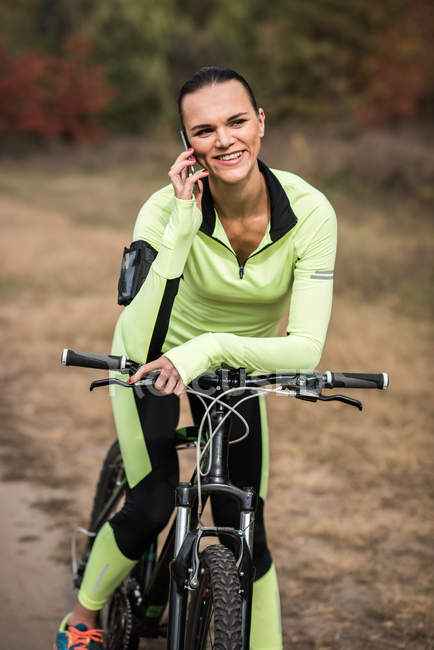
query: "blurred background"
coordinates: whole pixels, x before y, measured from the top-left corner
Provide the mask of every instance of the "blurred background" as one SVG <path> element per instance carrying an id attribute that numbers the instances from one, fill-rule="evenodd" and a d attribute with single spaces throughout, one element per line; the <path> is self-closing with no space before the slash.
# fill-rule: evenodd
<path id="1" fill-rule="evenodd" d="M 0 451 L 2 535 L 0 541 L 2 639 L 8 650 L 50 648 L 58 622 L 73 602 L 69 565 L 71 529 L 86 524 L 100 461 L 115 435 L 107 393 L 89 395 L 87 387 L 95 372 L 59 366 L 62 347 L 108 352 L 117 315 L 116 290 L 122 248 L 130 243 L 137 211 L 150 193 L 167 183 L 167 170 L 179 151 L 176 97 L 181 84 L 203 65 L 230 66 L 246 76 L 267 116 L 267 131 L 261 156 L 269 166 L 294 171 L 326 193 L 338 214 L 339 240 L 333 313 L 321 369 L 391 373 L 389 392 L 349 391 L 366 405 L 362 414 L 340 404 L 306 404 L 275 398 L 268 400 L 271 426 L 271 474 L 267 513 L 269 538 L 280 576 L 285 649 L 434 648 L 433 520 L 432 351 L 434 162 L 432 157 L 434 84 L 433 3 L 423 0 L 352 0 L 277 0 L 273 2 L 214 0 L 103 0 L 0 0 L 0 105 L 1 331 L 3 367 L 0 396 Z"/>

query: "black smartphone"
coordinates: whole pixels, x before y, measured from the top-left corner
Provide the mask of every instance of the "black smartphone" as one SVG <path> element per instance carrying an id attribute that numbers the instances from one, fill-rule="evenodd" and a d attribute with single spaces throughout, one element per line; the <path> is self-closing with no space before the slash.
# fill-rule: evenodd
<path id="1" fill-rule="evenodd" d="M 181 130 L 180 131 L 180 136 L 185 150 L 187 150 L 191 147 L 188 141 L 185 133 L 183 129 Z M 195 169 L 194 165 L 189 165 L 190 176 L 191 175 L 195 173 Z M 199 194 L 200 190 L 199 186 L 197 182 L 195 182 L 194 187 L 195 191 Z"/>
<path id="2" fill-rule="evenodd" d="M 188 150 L 190 147 L 190 145 L 188 141 L 185 133 L 184 130 L 180 130 L 180 134 L 183 145 L 185 150 Z M 194 165 L 191 165 L 189 166 L 190 174 L 194 174 L 195 172 L 195 170 Z"/>

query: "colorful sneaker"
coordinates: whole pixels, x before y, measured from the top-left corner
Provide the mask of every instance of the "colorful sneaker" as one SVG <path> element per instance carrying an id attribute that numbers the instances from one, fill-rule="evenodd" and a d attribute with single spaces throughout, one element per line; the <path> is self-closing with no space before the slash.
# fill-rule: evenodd
<path id="1" fill-rule="evenodd" d="M 103 650 L 103 629 L 90 629 L 84 624 L 79 624 L 75 626 L 67 626 L 67 621 L 70 615 L 68 613 L 61 622 L 57 636 L 56 642 L 52 650 Z"/>

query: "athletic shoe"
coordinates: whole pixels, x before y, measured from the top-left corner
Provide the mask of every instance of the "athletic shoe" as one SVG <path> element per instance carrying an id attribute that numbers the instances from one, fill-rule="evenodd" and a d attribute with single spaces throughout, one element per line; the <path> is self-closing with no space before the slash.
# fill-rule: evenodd
<path id="1" fill-rule="evenodd" d="M 52 650 L 103 650 L 103 630 L 99 629 L 89 629 L 86 625 L 81 623 L 75 626 L 67 626 L 67 620 L 71 614 L 67 614 L 60 625 L 56 641 Z"/>

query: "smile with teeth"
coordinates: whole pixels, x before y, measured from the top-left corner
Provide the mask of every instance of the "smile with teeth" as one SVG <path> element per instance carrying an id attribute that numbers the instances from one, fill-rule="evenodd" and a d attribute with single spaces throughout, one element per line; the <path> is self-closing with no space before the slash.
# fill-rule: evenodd
<path id="1" fill-rule="evenodd" d="M 234 153 L 221 155 L 216 157 L 217 159 L 222 160 L 233 160 L 239 158 L 243 153 L 243 151 L 239 151 Z"/>

